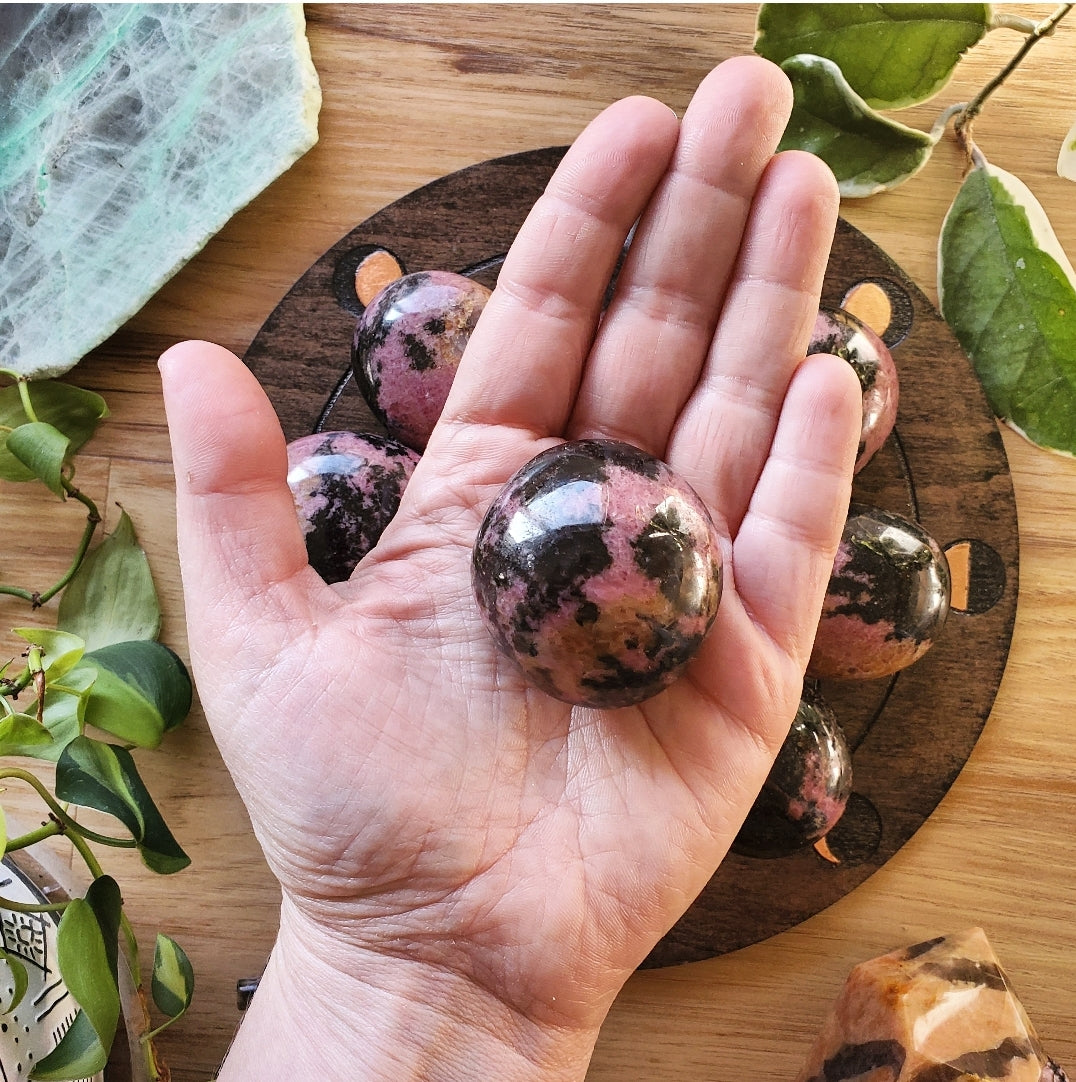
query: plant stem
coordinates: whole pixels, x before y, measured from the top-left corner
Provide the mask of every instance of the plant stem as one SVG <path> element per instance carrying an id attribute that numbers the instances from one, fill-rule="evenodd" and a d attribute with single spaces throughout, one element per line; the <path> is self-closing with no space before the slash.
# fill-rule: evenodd
<path id="1" fill-rule="evenodd" d="M 17 385 L 24 410 L 28 419 L 31 423 L 35 423 L 39 420 L 33 407 L 30 397 L 28 380 L 24 378 L 18 378 Z"/>
<path id="2" fill-rule="evenodd" d="M 1008 64 L 983 87 L 975 97 L 960 110 L 954 125 L 954 134 L 970 164 L 981 165 L 984 159 L 973 141 L 970 129 L 972 123 L 981 111 L 986 101 L 1006 80 L 1022 62 L 1033 47 L 1043 38 L 1051 34 L 1057 25 L 1072 9 L 1074 3 L 1066 3 L 1061 5 L 1047 18 L 1034 26 Z"/>
<path id="3" fill-rule="evenodd" d="M 0 909 L 15 912 L 33 914 L 62 911 L 69 905 L 67 901 L 48 903 L 24 903 L 0 896 Z"/>
<path id="4" fill-rule="evenodd" d="M 63 478 L 62 483 L 66 494 L 84 505 L 88 511 L 86 524 L 74 557 L 68 569 L 58 581 L 45 591 L 32 591 L 19 587 L 0 584 L 0 593 L 17 597 L 30 603 L 34 610 L 47 603 L 69 583 L 81 566 L 98 525 L 102 522 L 102 518 L 94 501 L 74 485 L 68 478 Z"/>
<path id="5" fill-rule="evenodd" d="M 17 698 L 20 693 L 32 682 L 33 674 L 27 666 L 20 673 L 17 677 L 0 679 L 0 695 L 6 697 Z"/>
<path id="6" fill-rule="evenodd" d="M 12 767 L 0 771 L 0 779 L 13 778 L 24 782 L 32 787 L 49 809 L 57 828 L 52 834 L 64 834 L 79 853 L 95 879 L 104 873 L 87 842 L 91 841 L 111 847 L 126 848 L 137 848 L 137 842 L 132 838 L 117 838 L 100 834 L 81 825 L 55 800 L 40 780 L 28 770 Z M 26 847 L 34 843 L 30 833 L 10 841 L 7 847 L 8 851 Z"/>
<path id="7" fill-rule="evenodd" d="M 1021 16 L 1006 12 L 995 12 L 992 17 L 990 29 L 1011 29 L 1021 33 L 1028 34 L 1033 33 L 1037 25 L 1035 21 Z"/>
<path id="8" fill-rule="evenodd" d="M 53 819 L 32 831 L 31 830 L 17 837 L 9 839 L 6 848 L 7 852 L 15 851 L 28 848 L 50 837 L 57 836 L 63 832 L 63 826 Z"/>

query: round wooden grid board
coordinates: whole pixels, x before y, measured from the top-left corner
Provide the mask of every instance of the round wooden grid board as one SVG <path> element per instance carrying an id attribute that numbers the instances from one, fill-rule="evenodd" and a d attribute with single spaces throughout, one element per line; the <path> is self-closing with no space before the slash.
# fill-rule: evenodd
<path id="1" fill-rule="evenodd" d="M 883 293 L 893 316 L 883 336 L 890 342 L 902 384 L 896 432 L 856 480 L 855 499 L 915 518 L 944 546 L 954 566 L 955 605 L 942 637 L 921 661 L 892 679 L 821 686 L 853 749 L 854 792 L 845 815 L 823 845 L 768 861 L 730 854 L 687 913 L 656 947 L 644 965 L 662 966 L 710 957 L 748 945 L 793 926 L 844 896 L 885 863 L 918 829 L 952 785 L 986 723 L 1003 673 L 1015 618 L 1018 580 L 1017 517 L 1008 464 L 997 426 L 967 359 L 930 301 L 885 253 L 842 219 L 838 224 L 822 302 L 840 306 L 864 282 Z M 357 226 L 312 265 L 269 316 L 244 356 L 274 403 L 289 441 L 320 427 L 383 432 L 353 383 L 346 380 L 355 318 L 361 308 L 353 289 L 355 267 L 370 251 L 384 247 L 408 270 L 447 269 L 469 274 L 492 287 L 504 254 L 565 149 L 547 148 L 486 161 L 434 181 L 388 206 Z"/>

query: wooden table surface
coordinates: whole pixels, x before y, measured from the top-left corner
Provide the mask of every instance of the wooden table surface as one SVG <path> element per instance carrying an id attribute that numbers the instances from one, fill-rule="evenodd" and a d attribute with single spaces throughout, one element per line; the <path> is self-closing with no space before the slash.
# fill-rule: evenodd
<path id="1" fill-rule="evenodd" d="M 699 80 L 716 61 L 752 48 L 755 6 L 338 6 L 308 8 L 308 33 L 324 94 L 318 145 L 232 221 L 129 324 L 83 362 L 69 378 L 104 394 L 113 413 L 79 461 L 79 480 L 114 517 L 116 503 L 126 507 L 150 556 L 164 608 L 164 640 L 185 653 L 184 621 L 174 544 L 173 480 L 155 359 L 164 348 L 186 336 L 216 340 L 241 354 L 273 307 L 313 261 L 362 219 L 431 179 L 486 158 L 569 141 L 601 107 L 627 93 L 648 92 L 682 111 Z M 1007 430 L 1003 433 L 1016 491 L 1021 537 L 1019 606 L 1009 662 L 992 714 L 967 765 L 936 812 L 894 859 L 846 898 L 790 931 L 725 957 L 638 974 L 629 981 L 603 1030 L 588 1077 L 592 1082 L 687 1081 L 793 1076 L 851 965 L 897 946 L 974 925 L 985 927 L 1048 1048 L 1060 1063 L 1076 1070 L 1076 929 L 1072 864 L 1076 849 L 1076 753 L 1072 738 L 1076 680 L 1071 644 L 1076 633 L 1076 461 L 1035 449 Z M 124 851 L 113 864 L 148 953 L 157 926 L 179 938 L 194 961 L 198 988 L 191 1013 L 159 1042 L 178 1082 L 203 1082 L 216 1070 L 237 1020 L 235 979 L 258 973 L 274 937 L 278 896 L 198 708 L 185 726 L 167 739 L 168 753 L 140 756 L 141 770 L 194 865 L 176 877 L 154 878 Z M 1035 49 L 1022 70 L 994 97 L 975 127 L 978 142 L 991 161 L 1018 174 L 1041 200 L 1069 254 L 1076 257 L 1076 187 L 1054 174 L 1059 143 L 1076 116 L 1075 17 Z M 891 255 L 933 300 L 938 228 L 961 179 L 958 154 L 947 137 L 921 174 L 895 192 L 843 205 L 844 215 Z M 82 526 L 78 508 L 60 506 L 41 489 L 3 484 L 3 579 L 43 585 L 59 574 Z M 945 104 L 968 99 L 1020 44 L 1014 31 L 996 31 L 975 48 L 935 103 L 913 108 L 901 118 L 926 129 Z M 29 622 L 18 603 L 0 598 L 0 628 Z M 1006 5 L 1005 9 L 1044 18 L 1049 6 Z"/>

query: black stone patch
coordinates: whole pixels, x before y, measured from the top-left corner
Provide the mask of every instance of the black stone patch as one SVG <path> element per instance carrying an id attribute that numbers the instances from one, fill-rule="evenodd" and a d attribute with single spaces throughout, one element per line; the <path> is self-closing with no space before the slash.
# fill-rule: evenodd
<path id="1" fill-rule="evenodd" d="M 518 497 L 521 503 L 528 504 L 546 492 L 575 481 L 603 484 L 609 479 L 604 457 L 594 454 L 595 441 L 581 441 L 567 450 L 557 447 L 548 459 L 538 455 L 538 459 L 524 468 L 525 472 L 519 478 Z"/>
<path id="2" fill-rule="evenodd" d="M 402 338 L 403 346 L 408 359 L 409 367 L 416 371 L 426 371 L 436 367 L 438 359 L 435 351 L 430 349 L 426 342 L 414 334 L 403 334 Z"/>
<path id="3" fill-rule="evenodd" d="M 821 1073 L 813 1077 L 809 1082 L 848 1082 L 874 1071 L 889 1070 L 894 1081 L 899 1077 L 906 1057 L 906 1051 L 901 1043 L 895 1040 L 880 1040 L 844 1045 L 831 1057 L 825 1061 Z"/>
<path id="4" fill-rule="evenodd" d="M 994 990 L 1003 991 L 1007 990 L 1007 981 L 999 967 L 994 963 L 984 963 L 965 958 L 960 958 L 934 963 L 924 963 L 923 970 L 935 977 L 946 982 L 984 986 Z"/>
<path id="5" fill-rule="evenodd" d="M 913 960 L 930 951 L 945 941 L 945 936 L 939 936 L 932 939 L 921 942 L 908 947 L 903 953 L 904 960 Z"/>
<path id="6" fill-rule="evenodd" d="M 932 1065 L 916 1072 L 909 1082 L 954 1082 L 958 1079 L 968 1078 L 987 1079 L 1004 1079 L 1009 1077 L 1014 1060 L 1025 1060 L 1036 1054 L 1036 1048 L 1025 1038 L 1008 1037 L 993 1048 L 968 1052 L 947 1063 Z"/>
<path id="7" fill-rule="evenodd" d="M 673 603 L 679 599 L 685 574 L 685 568 L 691 557 L 692 543 L 675 508 L 670 508 L 667 512 L 655 514 L 647 523 L 643 530 L 631 543 L 636 563 L 644 575 L 658 583 L 661 593 Z"/>

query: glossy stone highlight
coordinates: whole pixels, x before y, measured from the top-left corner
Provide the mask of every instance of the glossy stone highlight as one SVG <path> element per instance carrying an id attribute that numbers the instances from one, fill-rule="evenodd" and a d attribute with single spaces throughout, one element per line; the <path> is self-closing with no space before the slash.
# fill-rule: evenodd
<path id="1" fill-rule="evenodd" d="M 983 930 L 976 927 L 960 934 L 935 938 L 862 963 L 852 970 L 795 1082 L 862 1082 L 867 1079 L 892 1082 L 1065 1082 L 1065 1072 L 1049 1057 Z"/>
<path id="2" fill-rule="evenodd" d="M 328 583 L 346 581 L 361 558 L 372 549 L 398 509 L 400 500 L 419 458 L 417 453 L 394 440 L 372 433 L 363 434 L 341 431 L 302 436 L 288 445 L 288 479 L 305 539 L 309 562 Z"/>
<path id="3" fill-rule="evenodd" d="M 518 663 L 529 681 L 548 694 L 569 703 L 608 708 L 630 705 L 647 699 L 673 682 L 695 654 L 715 619 L 721 592 L 720 540 L 706 507 L 690 487 L 665 464 L 633 446 L 612 439 L 567 442 L 535 457 L 512 477 L 491 506 L 478 532 L 473 553 L 472 578 L 477 603 L 499 648 Z"/>
<path id="4" fill-rule="evenodd" d="M 817 693 L 805 692 L 792 725 L 767 778 L 733 843 L 733 850 L 747 856 L 766 858 L 786 856 L 815 842 L 826 835 L 843 814 L 852 790 L 852 757 L 842 730 L 833 711 Z"/>
<path id="5" fill-rule="evenodd" d="M 894 513 L 852 503 L 834 564 L 807 672 L 816 678 L 867 679 L 894 674 L 922 657 L 942 632 L 950 607 L 951 584 L 947 558 L 936 540 L 920 525 Z"/>
<path id="6" fill-rule="evenodd" d="M 360 317 L 355 330 L 352 355 L 353 370 L 368 404 L 393 438 L 422 452 L 442 411 L 462 355 L 491 291 L 481 284 L 454 272 L 435 270 L 406 274 L 390 283 L 373 298 Z"/>
<path id="7" fill-rule="evenodd" d="M 890 349 L 871 328 L 845 309 L 820 307 L 807 354 L 827 353 L 842 357 L 851 365 L 859 378 L 863 394 L 863 420 L 855 468 L 857 474 L 882 446 L 895 425 L 899 401 L 899 383 L 897 370 Z"/>

